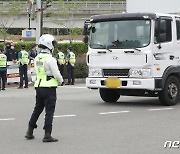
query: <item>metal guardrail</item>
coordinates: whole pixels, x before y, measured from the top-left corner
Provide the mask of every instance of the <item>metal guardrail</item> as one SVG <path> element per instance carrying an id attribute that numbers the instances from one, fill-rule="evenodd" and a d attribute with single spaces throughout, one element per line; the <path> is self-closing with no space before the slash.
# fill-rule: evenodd
<path id="1" fill-rule="evenodd" d="M 126 10 L 126 2 L 122 1 L 72 1 L 74 2 L 70 1 L 72 2 L 65 2 L 61 4 L 57 3 L 58 2 L 53 2 L 51 7 L 50 7 L 47 9 L 51 9 L 55 11 L 58 10 L 59 5 L 62 5 L 59 7 L 68 8 L 66 7 L 70 8 L 71 12 L 73 9 L 74 13 L 78 12 L 77 13 L 97 11 L 117 11 L 121 12 Z M 0 10 L 3 10 L 1 11 L 6 12 L 8 10 L 8 6 L 12 5 L 10 4 L 18 3 L 23 9 L 22 13 L 26 13 L 27 12 L 28 4 L 26 2 L 18 1 L 15 2 L 13 1 L 4 2 L 6 1 L 0 1 Z M 72 5 L 72 9 L 71 7 Z"/>
<path id="2" fill-rule="evenodd" d="M 73 5 L 78 6 L 78 8 L 86 10 L 87 9 L 112 9 L 120 10 L 121 8 L 125 8 L 126 6 L 126 2 L 122 1 L 84 1 L 86 2 L 78 1 L 74 1 L 76 2 L 71 2 L 69 3 L 65 2 L 64 5 L 65 5 L 64 8 L 67 5 L 71 5 L 75 4 Z"/>

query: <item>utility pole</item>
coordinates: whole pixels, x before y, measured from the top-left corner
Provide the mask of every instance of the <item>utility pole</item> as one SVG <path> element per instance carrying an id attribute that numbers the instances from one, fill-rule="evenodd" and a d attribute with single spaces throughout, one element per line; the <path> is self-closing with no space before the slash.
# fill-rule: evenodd
<path id="1" fill-rule="evenodd" d="M 36 42 L 37 44 L 41 35 L 42 27 L 42 5 L 41 0 L 36 0 L 36 11 L 37 15 L 36 26 Z"/>
<path id="2" fill-rule="evenodd" d="M 29 20 L 29 24 L 28 28 L 30 31 L 31 27 L 31 15 L 32 13 L 34 0 L 27 0 L 28 5 L 27 10 L 28 18 Z"/>

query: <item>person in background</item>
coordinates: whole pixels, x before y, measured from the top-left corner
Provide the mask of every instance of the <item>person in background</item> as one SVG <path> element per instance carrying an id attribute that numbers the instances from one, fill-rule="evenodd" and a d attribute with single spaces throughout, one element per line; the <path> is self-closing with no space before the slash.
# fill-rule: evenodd
<path id="1" fill-rule="evenodd" d="M 15 50 L 16 43 L 12 42 L 13 43 L 7 42 L 6 45 L 4 52 L 4 53 L 7 57 L 7 62 L 13 62 L 15 65 L 17 62 L 18 56 L 18 52 L 19 51 Z M 7 84 L 10 85 L 10 83 Z M 10 65 L 12 65 L 11 63 Z"/>
<path id="2" fill-rule="evenodd" d="M 30 60 L 34 60 L 34 59 L 37 55 L 38 54 L 36 49 L 37 45 L 35 44 L 33 44 L 31 48 L 31 50 L 29 50 L 29 52 Z"/>
<path id="3" fill-rule="evenodd" d="M 61 51 L 62 47 L 60 46 L 59 45 L 57 49 L 58 53 L 56 55 L 57 62 L 59 70 L 64 80 L 64 71 L 65 57 L 63 52 Z M 63 86 L 64 82 L 60 85 Z"/>
<path id="4" fill-rule="evenodd" d="M 13 42 L 11 43 L 8 42 L 6 45 L 5 50 L 5 52 L 4 52 L 7 57 L 7 61 L 13 61 L 13 63 L 16 63 L 18 58 L 18 52 L 19 51 L 15 50 L 16 43 Z"/>
<path id="5" fill-rule="evenodd" d="M 7 42 L 4 50 L 4 53 L 7 57 L 7 61 L 12 61 L 13 58 L 11 50 L 11 44 L 8 42 Z"/>
<path id="6" fill-rule="evenodd" d="M 12 59 L 13 63 L 17 63 L 18 57 L 18 51 L 15 49 L 16 43 L 11 43 L 11 47 L 10 51 L 12 54 Z"/>
<path id="7" fill-rule="evenodd" d="M 51 136 L 53 119 L 56 103 L 57 98 L 56 95 L 56 89 L 59 83 L 61 84 L 63 81 L 63 79 L 58 69 L 57 62 L 55 58 L 52 55 L 56 41 L 54 37 L 49 34 L 45 34 L 40 37 L 38 46 L 41 50 L 41 52 L 36 56 L 34 66 L 35 66 L 36 80 L 34 86 L 35 86 L 36 94 L 36 103 L 28 125 L 28 129 L 26 133 L 25 138 L 29 139 L 33 139 L 34 137 L 33 132 L 36 127 L 37 129 L 37 121 L 41 113 L 43 112 L 44 108 L 46 113 L 45 116 L 45 120 L 43 129 L 45 130 L 44 139 L 43 137 L 43 142 L 56 142 L 59 140 Z"/>
<path id="8" fill-rule="evenodd" d="M 24 49 L 27 47 L 23 44 L 21 46 L 21 50 L 18 55 L 19 70 L 20 78 L 20 83 L 18 89 L 23 89 L 23 80 L 25 80 L 25 84 L 24 88 L 28 88 L 28 79 L 27 72 L 28 70 L 29 56 L 28 52 Z"/>
<path id="9" fill-rule="evenodd" d="M 3 55 L 3 51 L 1 47 L 0 49 L 0 90 L 5 90 L 6 77 L 7 71 L 7 57 L 4 53 Z M 2 81 L 2 85 L 1 83 Z"/>
<path id="10" fill-rule="evenodd" d="M 67 72 L 68 79 L 68 83 L 65 84 L 67 85 L 74 85 L 75 80 L 74 77 L 74 67 L 76 59 L 75 60 L 75 55 L 72 51 L 72 47 L 70 47 L 72 46 L 68 47 L 67 51 L 68 53 L 66 57 Z"/>

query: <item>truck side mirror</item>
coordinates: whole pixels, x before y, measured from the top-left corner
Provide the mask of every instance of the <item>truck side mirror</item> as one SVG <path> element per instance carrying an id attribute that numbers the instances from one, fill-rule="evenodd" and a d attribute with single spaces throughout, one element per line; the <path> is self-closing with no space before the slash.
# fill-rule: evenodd
<path id="1" fill-rule="evenodd" d="M 89 26 L 90 24 L 88 20 L 86 20 L 84 24 L 83 34 L 84 36 L 84 40 L 83 38 L 84 43 L 88 43 L 88 37 L 90 33 L 90 29 Z"/>
<path id="2" fill-rule="evenodd" d="M 83 41 L 85 42 L 83 43 L 88 43 L 88 35 L 85 35 Z"/>
<path id="3" fill-rule="evenodd" d="M 83 35 L 89 35 L 89 29 L 87 24 L 86 23 L 84 24 Z"/>

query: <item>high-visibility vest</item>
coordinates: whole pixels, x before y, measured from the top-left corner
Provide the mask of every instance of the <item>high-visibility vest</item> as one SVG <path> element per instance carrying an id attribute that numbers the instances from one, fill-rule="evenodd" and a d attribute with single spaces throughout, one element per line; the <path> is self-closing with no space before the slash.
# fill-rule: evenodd
<path id="1" fill-rule="evenodd" d="M 66 59 L 66 64 L 67 64 L 69 60 L 69 62 L 73 67 L 76 61 L 75 56 L 76 55 L 72 52 L 69 52 L 70 57 Z"/>
<path id="2" fill-rule="evenodd" d="M 58 54 L 59 58 L 58 59 L 59 64 L 61 64 L 61 65 L 65 63 L 65 60 L 64 53 L 60 52 Z"/>
<path id="3" fill-rule="evenodd" d="M 28 64 L 29 60 L 29 55 L 27 51 L 23 50 L 21 52 L 22 56 L 21 60 L 22 58 L 22 63 L 24 64 Z"/>
<path id="4" fill-rule="evenodd" d="M 35 59 L 34 64 L 36 75 L 36 80 L 34 86 L 37 87 L 57 87 L 58 85 L 58 80 L 53 77 L 53 76 L 51 77 L 47 76 L 45 69 L 45 62 L 47 58 L 51 57 L 53 56 L 47 53 L 41 53 L 37 55 Z"/>
<path id="5" fill-rule="evenodd" d="M 4 54 L 0 54 L 0 67 L 3 68 L 7 66 L 7 56 Z"/>

